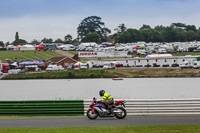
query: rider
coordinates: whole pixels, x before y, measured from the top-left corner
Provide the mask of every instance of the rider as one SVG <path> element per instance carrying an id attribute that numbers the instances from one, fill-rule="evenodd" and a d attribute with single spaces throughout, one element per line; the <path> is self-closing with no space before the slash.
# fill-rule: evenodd
<path id="1" fill-rule="evenodd" d="M 109 112 L 112 113 L 112 109 L 110 105 L 114 103 L 113 97 L 109 94 L 106 92 L 104 91 L 106 90 L 101 90 L 100 89 L 99 94 L 102 98 L 101 100 L 107 108 L 108 110 L 109 108 Z"/>

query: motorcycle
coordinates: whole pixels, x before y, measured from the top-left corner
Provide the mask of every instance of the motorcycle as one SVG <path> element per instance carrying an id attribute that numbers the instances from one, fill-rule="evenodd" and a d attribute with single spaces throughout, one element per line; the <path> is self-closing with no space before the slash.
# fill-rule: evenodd
<path id="1" fill-rule="evenodd" d="M 115 117 L 119 119 L 124 119 L 126 117 L 127 113 L 124 107 L 125 107 L 125 100 L 121 100 L 115 101 L 116 102 L 112 105 L 110 105 L 112 110 L 112 112 L 111 112 L 107 110 L 106 111 L 106 107 L 102 102 L 98 102 L 96 98 L 93 98 L 93 101 L 89 107 L 91 108 L 89 109 L 88 109 L 87 113 L 87 117 L 90 119 L 95 119 L 99 116 L 100 117 Z"/>

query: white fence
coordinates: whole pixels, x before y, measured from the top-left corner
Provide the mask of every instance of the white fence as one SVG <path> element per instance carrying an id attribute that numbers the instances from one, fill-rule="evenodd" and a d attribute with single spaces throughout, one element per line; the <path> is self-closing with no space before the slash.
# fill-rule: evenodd
<path id="1" fill-rule="evenodd" d="M 200 114 L 200 99 L 127 99 L 125 105 L 126 105 L 125 109 L 127 110 L 128 115 L 171 115 L 176 114 L 174 115 L 187 114 Z M 92 100 L 84 100 L 84 111 L 86 115 L 86 112 L 89 108 L 90 103 L 91 105 Z"/>

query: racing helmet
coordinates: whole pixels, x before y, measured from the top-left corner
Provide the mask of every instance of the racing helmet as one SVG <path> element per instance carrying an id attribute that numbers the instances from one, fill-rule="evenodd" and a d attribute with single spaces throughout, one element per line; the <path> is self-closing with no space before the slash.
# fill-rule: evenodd
<path id="1" fill-rule="evenodd" d="M 101 97 L 104 95 L 105 91 L 106 90 L 101 90 L 100 89 L 99 94 Z"/>

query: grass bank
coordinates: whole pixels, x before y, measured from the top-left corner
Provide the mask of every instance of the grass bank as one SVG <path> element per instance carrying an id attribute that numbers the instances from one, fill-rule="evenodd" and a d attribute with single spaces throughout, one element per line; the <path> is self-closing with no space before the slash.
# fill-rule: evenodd
<path id="1" fill-rule="evenodd" d="M 110 78 L 114 77 L 112 76 L 117 77 L 115 76 L 110 73 L 106 73 L 106 71 L 104 70 L 83 70 L 77 71 L 71 70 L 73 71 L 62 71 L 50 72 L 38 73 L 26 74 L 10 75 L 3 77 L 2 80 L 4 80 L 9 79 L 7 80 L 14 79 L 73 79 L 90 78 Z"/>
<path id="2" fill-rule="evenodd" d="M 53 57 L 60 56 L 62 56 L 54 52 L 50 51 L 38 51 L 32 50 L 28 50 L 26 51 L 22 52 L 24 51 L 0 51 L 0 60 L 3 62 L 5 62 L 6 58 L 7 59 L 11 61 L 15 61 L 13 60 L 19 61 L 20 59 L 24 61 L 30 60 L 30 61 L 43 59 L 44 60 L 48 60 L 52 58 Z"/>
<path id="3" fill-rule="evenodd" d="M 199 133 L 200 131 L 200 125 L 175 125 L 171 126 L 133 126 L 115 127 L 76 127 L 58 128 L 18 128 L 4 129 L 0 129 L 0 133 L 94 133 L 92 132 L 99 133 L 103 133 L 101 132 L 108 133 Z"/>
<path id="4" fill-rule="evenodd" d="M 115 78 L 119 77 L 126 78 L 134 78 L 153 77 L 200 77 L 200 70 L 198 69 L 189 69 L 169 68 L 122 68 L 118 69 L 104 70 L 87 70 L 73 71 L 75 70 L 67 71 L 48 72 L 38 73 L 26 74 L 10 75 L 3 77 L 2 80 L 21 79 L 74 79 L 93 78 Z"/>
<path id="5" fill-rule="evenodd" d="M 188 69 L 172 68 L 128 68 L 124 69 L 118 69 L 108 70 L 108 73 L 112 73 L 112 74 L 117 76 L 118 77 L 134 78 L 150 77 L 199 77 L 200 75 L 200 70 L 198 69 Z"/>

